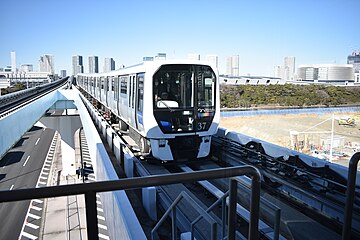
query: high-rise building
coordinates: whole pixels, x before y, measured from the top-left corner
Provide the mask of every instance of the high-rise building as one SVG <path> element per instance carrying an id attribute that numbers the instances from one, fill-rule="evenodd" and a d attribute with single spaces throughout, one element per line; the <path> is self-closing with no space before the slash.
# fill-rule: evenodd
<path id="1" fill-rule="evenodd" d="M 279 78 L 283 78 L 283 67 L 280 65 L 276 65 L 274 68 L 274 77 Z"/>
<path id="2" fill-rule="evenodd" d="M 114 62 L 113 58 L 105 58 L 103 71 L 105 72 L 109 72 L 110 71 L 115 70 L 115 60 Z"/>
<path id="3" fill-rule="evenodd" d="M 67 75 L 67 74 L 66 70 L 60 70 L 60 77 L 66 77 Z"/>
<path id="4" fill-rule="evenodd" d="M 217 67 L 218 69 L 218 56 L 216 55 L 206 55 L 206 61 L 210 62 L 211 63 Z"/>
<path id="5" fill-rule="evenodd" d="M 40 56 L 39 65 L 39 71 L 42 72 L 48 72 L 53 74 L 55 69 L 54 68 L 54 57 L 55 56 L 46 54 L 42 56 Z"/>
<path id="6" fill-rule="evenodd" d="M 235 55 L 227 57 L 227 75 L 230 76 L 239 76 L 239 55 Z"/>
<path id="7" fill-rule="evenodd" d="M 79 55 L 75 55 L 73 56 L 72 57 L 72 73 L 73 75 L 77 75 L 79 73 L 83 73 L 83 57 Z"/>
<path id="8" fill-rule="evenodd" d="M 348 64 L 352 64 L 354 69 L 355 74 L 360 72 L 360 50 L 358 51 L 353 51 L 351 55 L 348 56 L 347 61 Z"/>
<path id="9" fill-rule="evenodd" d="M 10 54 L 11 58 L 11 68 L 12 72 L 17 72 L 16 65 L 16 54 L 13 50 Z"/>
<path id="10" fill-rule="evenodd" d="M 23 72 L 33 72 L 33 65 L 31 64 L 23 64 L 21 65 L 20 66 L 20 71 Z"/>
<path id="11" fill-rule="evenodd" d="M 97 73 L 99 72 L 98 65 L 98 56 L 89 56 L 89 73 Z"/>
<path id="12" fill-rule="evenodd" d="M 194 53 L 189 53 L 187 57 L 188 59 L 195 60 L 200 60 L 200 54 Z"/>
<path id="13" fill-rule="evenodd" d="M 291 56 L 290 57 L 286 57 L 284 58 L 283 75 L 283 79 L 286 80 L 296 80 L 294 79 L 295 73 L 295 57 Z"/>

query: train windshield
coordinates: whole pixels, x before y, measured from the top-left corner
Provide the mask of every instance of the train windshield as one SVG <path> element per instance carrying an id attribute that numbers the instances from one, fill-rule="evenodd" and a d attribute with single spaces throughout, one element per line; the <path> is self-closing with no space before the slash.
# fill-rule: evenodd
<path id="1" fill-rule="evenodd" d="M 178 64 L 180 65 L 164 65 L 154 74 L 153 81 L 153 98 L 154 114 L 157 121 L 163 132 L 168 133 L 178 131 L 183 131 L 187 132 L 196 131 L 204 131 L 209 128 L 215 109 L 215 90 L 216 76 L 211 67 L 202 65 Z"/>

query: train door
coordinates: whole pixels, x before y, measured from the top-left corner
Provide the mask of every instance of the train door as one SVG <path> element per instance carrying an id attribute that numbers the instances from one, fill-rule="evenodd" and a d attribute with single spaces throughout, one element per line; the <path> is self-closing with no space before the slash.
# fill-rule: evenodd
<path id="1" fill-rule="evenodd" d="M 92 96 L 96 96 L 94 94 L 94 78 L 92 77 L 90 77 L 90 93 Z"/>
<path id="2" fill-rule="evenodd" d="M 137 74 L 137 86 L 136 105 L 136 116 L 137 126 L 139 131 L 143 131 L 144 130 L 143 123 L 143 109 L 144 101 L 143 103 L 144 97 L 144 73 L 140 73 L 142 74 Z"/>
<path id="3" fill-rule="evenodd" d="M 113 77 L 114 91 L 113 89 L 114 94 L 113 96 L 115 107 L 116 111 L 115 109 L 116 114 L 120 115 L 119 114 L 120 110 L 119 91 L 119 76 L 115 76 Z"/>
<path id="4" fill-rule="evenodd" d="M 104 100 L 104 77 L 99 77 L 101 78 L 98 78 L 100 86 L 99 95 L 100 102 L 102 102 L 103 104 Z"/>
<path id="5" fill-rule="evenodd" d="M 99 78 L 95 78 L 96 80 L 95 79 L 96 83 L 95 94 L 97 100 L 100 101 L 101 101 L 100 97 L 101 93 L 101 79 Z"/>
<path id="6" fill-rule="evenodd" d="M 105 97 L 104 101 L 107 107 L 110 107 L 110 105 L 108 101 L 109 87 L 109 77 L 105 77 Z"/>
<path id="7" fill-rule="evenodd" d="M 129 93 L 128 98 L 129 96 L 128 107 L 129 125 L 132 126 L 137 129 L 136 118 L 136 109 L 135 105 L 136 95 L 136 76 L 137 75 L 134 74 L 130 75 L 129 86 Z"/>

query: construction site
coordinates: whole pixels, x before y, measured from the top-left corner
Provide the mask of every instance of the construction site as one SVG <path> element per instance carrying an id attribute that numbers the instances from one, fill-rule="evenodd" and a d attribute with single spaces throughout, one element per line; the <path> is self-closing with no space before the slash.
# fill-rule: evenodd
<path id="1" fill-rule="evenodd" d="M 336 163 L 344 166 L 348 166 L 348 162 L 351 156 L 356 152 L 360 151 L 360 112 L 336 112 L 334 113 L 302 114 L 268 115 L 254 116 L 222 117 L 219 126 L 233 131 L 281 146 Z"/>

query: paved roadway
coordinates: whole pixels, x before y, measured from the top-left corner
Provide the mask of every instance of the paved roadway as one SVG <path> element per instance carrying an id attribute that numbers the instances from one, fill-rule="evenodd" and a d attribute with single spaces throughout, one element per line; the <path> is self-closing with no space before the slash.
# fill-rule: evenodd
<path id="1" fill-rule="evenodd" d="M 54 135 L 54 130 L 50 129 L 45 129 L 37 127 L 34 127 L 23 135 L 19 141 L 0 161 L 0 190 L 10 190 L 22 188 L 35 188 L 46 156 Z M 20 233 L 26 216 L 30 201 L 19 201 L 21 202 L 3 203 L 0 204 L 0 239 L 18 239 Z"/>

